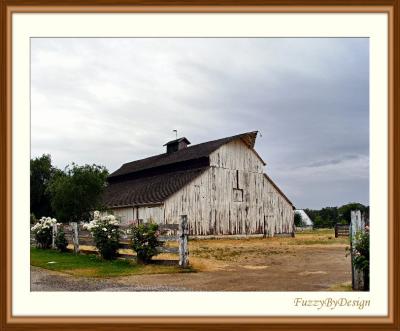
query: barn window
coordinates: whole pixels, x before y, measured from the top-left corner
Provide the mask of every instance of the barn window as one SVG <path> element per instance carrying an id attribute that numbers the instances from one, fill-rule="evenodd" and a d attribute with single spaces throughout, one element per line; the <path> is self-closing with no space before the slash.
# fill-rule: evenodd
<path id="1" fill-rule="evenodd" d="M 234 188 L 233 191 L 233 201 L 236 202 L 242 202 L 243 200 L 243 191 L 242 189 L 238 189 Z"/>
<path id="2" fill-rule="evenodd" d="M 242 202 L 243 200 L 243 190 L 239 188 L 239 170 L 236 170 L 235 183 L 234 182 L 233 195 L 233 201 L 236 202 Z"/>

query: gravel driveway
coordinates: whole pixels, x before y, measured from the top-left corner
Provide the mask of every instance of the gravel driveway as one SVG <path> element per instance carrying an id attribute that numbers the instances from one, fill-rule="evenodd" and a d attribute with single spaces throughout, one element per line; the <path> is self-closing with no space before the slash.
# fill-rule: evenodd
<path id="1" fill-rule="evenodd" d="M 31 266 L 31 291 L 117 291 L 121 292 L 126 291 L 186 291 L 188 290 L 182 287 L 162 286 L 148 286 L 135 284 L 133 285 L 127 285 L 122 283 L 116 278 L 100 279 L 96 278 L 74 277 L 67 274 Z"/>

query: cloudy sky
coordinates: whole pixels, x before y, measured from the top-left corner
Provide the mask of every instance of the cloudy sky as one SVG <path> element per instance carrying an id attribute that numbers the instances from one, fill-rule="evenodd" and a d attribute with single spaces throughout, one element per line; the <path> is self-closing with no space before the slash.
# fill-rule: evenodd
<path id="1" fill-rule="evenodd" d="M 165 152 L 162 144 L 174 138 L 173 128 L 178 130 L 178 135 L 187 137 L 193 144 L 254 130 L 261 131 L 255 147 L 267 164 L 265 170 L 275 181 L 298 208 L 316 208 L 339 205 L 349 202 L 369 203 L 369 39 L 349 38 L 257 38 L 139 39 L 85 39 L 35 38 L 31 41 L 31 152 L 33 158 L 49 152 L 54 164 L 61 168 L 72 162 L 79 164 L 102 164 L 112 172 L 123 163 Z"/>

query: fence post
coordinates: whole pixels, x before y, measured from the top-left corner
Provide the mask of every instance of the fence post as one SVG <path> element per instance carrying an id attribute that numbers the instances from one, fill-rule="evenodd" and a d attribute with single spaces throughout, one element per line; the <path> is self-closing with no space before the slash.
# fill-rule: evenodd
<path id="1" fill-rule="evenodd" d="M 364 282 L 363 273 L 356 269 L 353 264 L 353 260 L 354 256 L 353 249 L 356 243 L 356 239 L 355 236 L 358 231 L 364 230 L 365 226 L 364 221 L 361 216 L 361 210 L 356 210 L 351 212 L 350 237 L 351 260 L 352 278 L 352 286 L 353 290 L 363 290 Z"/>
<path id="2" fill-rule="evenodd" d="M 56 249 L 56 247 L 55 240 L 57 235 L 58 229 L 57 224 L 53 224 L 52 229 L 52 249 Z"/>
<path id="3" fill-rule="evenodd" d="M 73 222 L 71 223 L 73 235 L 72 236 L 74 248 L 74 253 L 79 253 L 79 239 L 78 228 L 78 224 L 77 222 Z"/>
<path id="4" fill-rule="evenodd" d="M 338 238 L 338 224 L 335 224 L 335 238 Z"/>
<path id="5" fill-rule="evenodd" d="M 188 248 L 188 228 L 187 215 L 181 215 L 181 220 L 179 228 L 179 266 L 183 268 L 185 268 L 189 265 L 189 261 L 188 256 L 189 255 Z"/>

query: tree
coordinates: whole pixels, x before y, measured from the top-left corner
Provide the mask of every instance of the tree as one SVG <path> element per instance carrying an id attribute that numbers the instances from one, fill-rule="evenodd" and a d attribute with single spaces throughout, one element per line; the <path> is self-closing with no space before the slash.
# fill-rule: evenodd
<path id="1" fill-rule="evenodd" d="M 49 190 L 51 197 L 51 205 L 56 215 L 57 219 L 63 222 L 76 222 L 89 220 L 91 211 L 103 209 L 101 196 L 106 185 L 106 180 L 108 173 L 107 168 L 96 165 L 91 165 L 79 166 L 73 163 L 71 167 L 67 166 L 64 171 L 57 174 L 52 180 L 49 186 Z"/>
<path id="2" fill-rule="evenodd" d="M 50 194 L 48 191 L 48 187 L 51 180 L 53 176 L 54 176 L 58 169 L 54 168 L 51 163 L 51 156 L 48 154 L 43 154 L 42 156 L 30 160 L 30 204 L 31 214 L 34 214 L 37 219 L 43 216 L 48 216 L 52 215 L 52 211 L 50 199 Z"/>
<path id="3" fill-rule="evenodd" d="M 296 212 L 294 214 L 294 223 L 296 227 L 301 227 L 303 226 L 302 217 L 300 213 Z"/>
<path id="4" fill-rule="evenodd" d="M 351 220 L 351 210 L 361 210 L 361 212 L 365 214 L 367 219 L 369 218 L 369 207 L 359 203 L 350 203 L 339 207 L 326 207 L 319 210 L 304 209 L 304 210 L 314 223 L 314 228 L 330 228 L 334 227 L 336 223 L 343 224 L 349 224 Z"/>
<path id="5" fill-rule="evenodd" d="M 351 211 L 355 210 L 359 210 L 363 213 L 365 213 L 369 211 L 369 207 L 364 206 L 363 204 L 357 203 L 350 203 L 340 207 L 338 211 L 339 212 L 339 216 L 341 220 L 346 220 L 348 225 L 351 221 Z"/>

